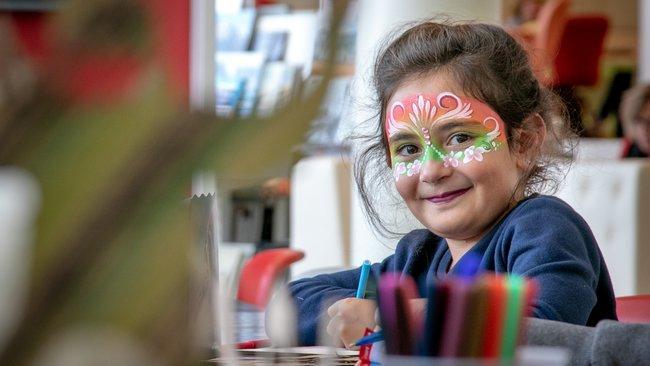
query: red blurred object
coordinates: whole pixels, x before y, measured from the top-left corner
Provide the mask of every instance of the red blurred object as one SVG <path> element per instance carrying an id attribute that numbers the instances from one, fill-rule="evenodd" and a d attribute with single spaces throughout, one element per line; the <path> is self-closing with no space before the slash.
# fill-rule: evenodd
<path id="1" fill-rule="evenodd" d="M 254 349 L 268 347 L 272 344 L 271 340 L 267 339 L 260 339 L 256 340 L 251 340 L 238 343 L 235 346 L 236 349 Z"/>
<path id="2" fill-rule="evenodd" d="M 536 18 L 538 28 L 537 33 L 534 38 L 534 49 L 541 50 L 546 53 L 548 57 L 552 59 L 557 52 L 563 35 L 571 1 L 569 0 L 549 0 L 544 3 L 539 12 Z"/>
<path id="3" fill-rule="evenodd" d="M 128 92 L 135 84 L 143 69 L 143 61 L 135 55 L 117 54 L 109 55 L 99 53 L 95 54 L 74 55 L 73 65 L 69 64 L 63 73 L 56 71 L 64 90 L 72 95 L 74 101 L 84 103 L 103 103 L 130 96 Z M 151 20 L 153 41 L 152 57 L 161 67 L 168 78 L 170 89 L 182 103 L 188 104 L 189 88 L 189 50 L 190 28 L 190 0 L 140 0 Z M 50 22 L 58 12 L 40 12 L 0 11 L 0 15 L 9 14 L 20 47 L 24 54 L 38 65 L 46 68 L 52 65 L 52 61 L 57 58 L 56 35 Z"/>
<path id="4" fill-rule="evenodd" d="M 108 102 L 119 100 L 124 97 L 124 94 L 133 87 L 140 76 L 142 66 L 141 61 L 137 57 L 133 57 L 126 55 L 87 55 L 76 60 L 74 67 L 73 77 L 67 77 L 63 80 L 59 80 L 71 94 L 76 102 L 87 103 L 95 103 L 103 101 Z"/>
<path id="5" fill-rule="evenodd" d="M 528 34 L 525 26 L 516 33 L 525 41 L 524 46 L 526 47 L 530 57 L 533 70 L 542 84 L 549 85 L 554 77 L 553 63 L 558 51 L 568 15 L 571 0 L 547 0 L 540 9 L 535 20 L 535 26 L 533 27 L 532 34 Z"/>
<path id="6" fill-rule="evenodd" d="M 600 70 L 600 62 L 604 46 L 604 41 L 609 25 L 606 17 L 602 15 L 580 15 L 569 17 L 566 22 L 554 64 L 555 72 L 555 77 L 552 83 L 556 87 L 569 86 L 593 86 L 598 82 Z"/>
<path id="7" fill-rule="evenodd" d="M 616 304 L 617 314 L 619 321 L 627 323 L 650 323 L 650 294 L 645 295 L 640 295 L 621 297 L 616 298 Z"/>
<path id="8" fill-rule="evenodd" d="M 370 344 L 366 344 L 361 346 L 359 349 L 359 357 L 360 365 L 363 366 L 367 366 L 371 365 L 370 355 L 373 344 L 371 342 Z M 373 332 L 370 328 L 366 328 L 364 332 L 364 337 L 369 335 L 373 333 Z"/>
<path id="9" fill-rule="evenodd" d="M 305 253 L 288 248 L 266 249 L 256 254 L 244 264 L 239 281 L 239 287 L 237 293 L 237 299 L 242 302 L 252 305 L 260 309 L 264 309 L 268 302 L 276 280 L 286 271 L 291 264 L 303 258 Z"/>
<path id="10" fill-rule="evenodd" d="M 277 3 L 277 1 L 275 0 L 256 0 L 255 2 L 255 6 L 258 7 L 268 5 L 272 5 Z"/>
<path id="11" fill-rule="evenodd" d="M 170 86 L 177 94 L 176 96 L 186 104 L 189 104 L 189 84 L 190 26 L 190 0 L 140 0 L 148 6 L 154 27 L 154 48 L 155 56 L 162 65 L 164 71 L 171 82 Z"/>
<path id="12" fill-rule="evenodd" d="M 50 51 L 50 46 L 46 36 L 46 27 L 49 17 L 48 13 L 42 12 L 28 11 L 30 12 L 14 12 L 10 13 L 11 22 L 21 51 L 29 57 L 38 63 L 42 63 L 48 58 Z"/>

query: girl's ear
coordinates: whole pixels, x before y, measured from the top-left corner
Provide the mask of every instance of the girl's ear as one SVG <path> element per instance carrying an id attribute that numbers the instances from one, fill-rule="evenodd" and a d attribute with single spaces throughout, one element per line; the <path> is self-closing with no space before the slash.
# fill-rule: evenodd
<path id="1" fill-rule="evenodd" d="M 539 113 L 535 113 L 524 120 L 521 127 L 515 133 L 515 147 L 514 151 L 518 168 L 524 170 L 529 169 L 534 158 L 540 153 L 546 137 L 546 123 Z"/>

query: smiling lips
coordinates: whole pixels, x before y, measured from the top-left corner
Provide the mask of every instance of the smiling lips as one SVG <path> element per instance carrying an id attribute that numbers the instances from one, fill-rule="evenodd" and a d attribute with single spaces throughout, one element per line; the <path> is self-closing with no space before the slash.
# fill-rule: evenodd
<path id="1" fill-rule="evenodd" d="M 470 187 L 468 188 L 467 188 L 451 191 L 446 192 L 439 195 L 437 195 L 426 198 L 426 200 L 435 204 L 441 204 L 450 202 L 456 198 L 462 195 L 471 189 L 471 187 Z"/>

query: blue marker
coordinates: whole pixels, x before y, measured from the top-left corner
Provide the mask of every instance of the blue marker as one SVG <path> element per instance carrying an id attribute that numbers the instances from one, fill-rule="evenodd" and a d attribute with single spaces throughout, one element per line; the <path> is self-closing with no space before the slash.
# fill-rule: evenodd
<path id="1" fill-rule="evenodd" d="M 383 331 L 377 331 L 361 338 L 355 342 L 354 346 L 361 346 L 373 343 L 384 340 L 384 338 Z"/>
<path id="2" fill-rule="evenodd" d="M 471 280 L 479 273 L 482 257 L 475 252 L 469 251 L 462 256 L 457 265 L 457 268 L 453 271 L 455 275 L 463 279 L 467 280 Z"/>
<path id="3" fill-rule="evenodd" d="M 361 266 L 361 270 L 360 277 L 356 294 L 356 298 L 363 299 L 365 296 L 366 288 L 370 272 L 371 265 L 369 261 L 365 260 Z"/>

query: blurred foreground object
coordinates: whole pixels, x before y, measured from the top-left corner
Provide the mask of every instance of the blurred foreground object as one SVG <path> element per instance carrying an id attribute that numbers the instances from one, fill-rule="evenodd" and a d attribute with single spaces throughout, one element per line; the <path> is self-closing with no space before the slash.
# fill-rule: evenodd
<path id="1" fill-rule="evenodd" d="M 331 68 L 312 94 L 263 118 L 235 119 L 216 118 L 212 113 L 189 113 L 186 102 L 179 97 L 162 60 L 157 58 L 154 27 L 161 15 L 151 10 L 153 1 L 101 0 L 64 2 L 52 22 L 56 41 L 49 60 L 33 70 L 35 76 L 16 79 L 17 68 L 0 68 L 0 85 L 13 81 L 0 100 L 0 165 L 19 167 L 29 172 L 40 187 L 42 204 L 35 223 L 23 315 L 15 317 L 15 329 L 0 346 L 0 365 L 66 364 L 192 364 L 208 355 L 200 353 L 196 335 L 214 324 L 196 317 L 195 291 L 203 292 L 210 283 L 194 267 L 193 259 L 201 255 L 194 244 L 186 201 L 193 174 L 197 171 L 213 171 L 217 176 L 243 173 L 289 159 L 291 147 L 300 142 L 317 112 L 331 74 Z M 77 99 L 76 86 L 86 86 L 78 73 L 81 60 L 110 58 L 121 54 L 135 65 L 126 85 L 115 98 Z M 20 59 L 7 42 L 0 42 L 0 52 L 20 64 Z M 232 152 L 237 150 L 237 164 L 233 164 Z M 340 14 L 344 9 L 344 4 L 335 6 Z M 334 17 L 332 26 L 335 30 L 339 17 Z"/>
<path id="2" fill-rule="evenodd" d="M 39 205 L 39 193 L 36 184 L 31 176 L 23 171 L 15 169 L 0 168 L 0 230 L 1 234 L 0 239 L 0 349 L 4 345 L 8 336 L 15 328 L 17 321 L 20 317 L 26 295 L 26 284 L 28 276 L 29 247 L 32 243 L 33 235 L 33 221 Z"/>

